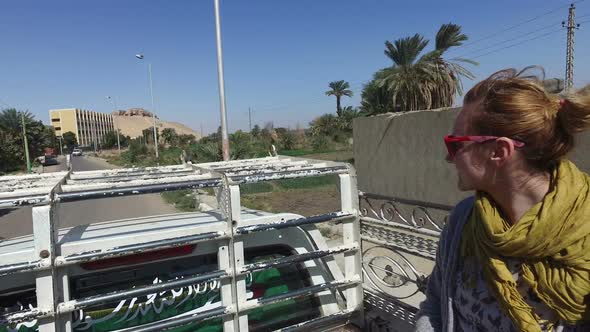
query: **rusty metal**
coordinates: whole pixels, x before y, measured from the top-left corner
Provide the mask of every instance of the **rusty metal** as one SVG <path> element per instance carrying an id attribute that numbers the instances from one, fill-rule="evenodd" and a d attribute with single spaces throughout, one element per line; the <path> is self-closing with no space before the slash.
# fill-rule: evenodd
<path id="1" fill-rule="evenodd" d="M 277 295 L 264 297 L 249 301 L 247 305 L 243 308 L 241 308 L 241 311 L 248 311 L 257 308 L 261 306 L 273 304 L 285 301 L 292 300 L 312 295 L 328 289 L 332 290 L 336 289 L 357 286 L 361 281 L 360 277 L 356 279 L 348 280 L 337 280 L 303 288 Z"/>
<path id="2" fill-rule="evenodd" d="M 155 193 L 185 189 L 197 189 L 211 187 L 216 187 L 221 185 L 221 180 L 217 179 L 208 179 L 204 180 L 199 180 L 166 184 L 149 185 L 126 187 L 111 189 L 104 189 L 62 193 L 56 195 L 56 199 L 61 202 L 67 202 L 92 199 L 110 197 L 116 197 L 151 193 Z"/>
<path id="3" fill-rule="evenodd" d="M 319 259 L 324 257 L 342 253 L 354 251 L 359 249 L 357 244 L 356 246 L 340 246 L 335 248 L 331 248 L 327 250 L 319 250 L 301 254 L 289 256 L 282 258 L 261 262 L 249 264 L 244 266 L 239 272 L 241 274 L 273 268 L 287 266 L 292 264 L 315 259 Z"/>
<path id="4" fill-rule="evenodd" d="M 350 310 L 344 310 L 329 315 L 323 316 L 306 321 L 299 324 L 294 325 L 277 330 L 277 332 L 285 332 L 308 331 L 319 331 L 318 328 L 338 322 L 344 322 L 343 325 L 348 323 L 351 319 L 354 316 L 355 312 Z"/>
<path id="5" fill-rule="evenodd" d="M 59 266 L 75 264 L 111 258 L 129 255 L 151 251 L 164 249 L 197 243 L 207 241 L 219 240 L 229 238 L 226 234 L 218 232 L 201 233 L 202 234 L 166 239 L 139 244 L 119 247 L 108 250 L 100 250 L 65 256 L 58 256 L 55 261 L 55 265 Z"/>
<path id="6" fill-rule="evenodd" d="M 346 219 L 355 217 L 353 214 L 341 212 L 335 212 L 326 214 L 308 217 L 284 220 L 277 222 L 262 224 L 246 226 L 237 227 L 236 232 L 237 235 L 242 235 L 257 232 L 269 230 L 276 230 L 291 227 L 299 226 L 324 222 L 331 221 L 338 221 Z"/>
<path id="7" fill-rule="evenodd" d="M 116 291 L 80 299 L 63 302 L 57 305 L 57 313 L 60 314 L 68 313 L 94 305 L 104 304 L 124 299 L 165 291 L 199 283 L 215 280 L 228 276 L 227 271 L 213 271 L 213 272 L 197 275 L 192 277 L 188 277 L 146 286 L 138 287 L 128 290 L 120 291 Z"/>
<path id="8" fill-rule="evenodd" d="M 33 308 L 33 309 L 7 313 L 5 314 L 0 314 L 0 326 L 9 326 L 13 324 L 16 324 L 33 320 L 54 315 L 50 310 L 42 310 L 38 308 Z"/>
<path id="9" fill-rule="evenodd" d="M 38 261 L 27 262 L 2 266 L 0 266 L 0 277 L 16 273 L 26 272 L 49 268 L 48 266 L 45 266 L 41 260 L 36 260 Z"/>

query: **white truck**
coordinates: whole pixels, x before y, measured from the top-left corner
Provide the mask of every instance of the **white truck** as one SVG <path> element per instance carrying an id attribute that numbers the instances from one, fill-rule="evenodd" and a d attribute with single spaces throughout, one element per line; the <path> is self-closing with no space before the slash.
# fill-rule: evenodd
<path id="1" fill-rule="evenodd" d="M 362 328 L 364 322 L 359 209 L 355 170 L 347 164 L 277 156 L 266 158 L 225 162 L 158 167 L 76 172 L 72 171 L 0 178 L 0 208 L 32 206 L 33 235 L 0 241 L 0 331 L 225 331 L 266 331 L 329 330 L 343 326 Z M 198 188 L 215 188 L 220 210 L 203 213 L 185 213 L 112 221 L 69 228 L 59 228 L 59 203 L 119 196 Z M 324 215 L 305 217 L 289 213 L 274 214 L 241 208 L 239 184 L 271 180 L 337 174 L 340 179 L 341 209 Z M 330 221 L 342 224 L 342 242 L 329 247 L 314 224 Z M 338 254 L 344 255 L 340 269 L 333 256 Z"/>

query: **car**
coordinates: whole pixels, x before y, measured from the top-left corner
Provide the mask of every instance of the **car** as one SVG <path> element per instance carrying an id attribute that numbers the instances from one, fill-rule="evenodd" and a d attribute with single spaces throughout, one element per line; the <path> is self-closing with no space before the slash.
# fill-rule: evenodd
<path id="1" fill-rule="evenodd" d="M 44 166 L 55 165 L 59 164 L 58 160 L 57 160 L 56 156 L 50 155 L 44 155 L 46 156 L 41 156 L 37 158 L 37 160 L 40 164 Z"/>
<path id="2" fill-rule="evenodd" d="M 56 157 L 57 156 L 52 156 L 46 155 L 44 158 L 43 166 L 56 165 L 60 164 L 59 163 Z"/>
<path id="3" fill-rule="evenodd" d="M 74 150 L 73 148 L 72 155 L 75 156 L 82 156 L 83 154 L 82 150 L 77 148 L 75 148 Z"/>

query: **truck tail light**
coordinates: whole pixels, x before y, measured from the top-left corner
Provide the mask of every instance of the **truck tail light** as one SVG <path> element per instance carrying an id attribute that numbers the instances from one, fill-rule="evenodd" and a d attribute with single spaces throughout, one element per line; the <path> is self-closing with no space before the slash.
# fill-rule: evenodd
<path id="1" fill-rule="evenodd" d="M 81 267 L 87 270 L 97 270 L 121 266 L 144 263 L 174 257 L 187 255 L 192 253 L 196 245 L 186 245 L 182 246 L 139 253 L 126 256 L 110 258 L 81 264 Z"/>

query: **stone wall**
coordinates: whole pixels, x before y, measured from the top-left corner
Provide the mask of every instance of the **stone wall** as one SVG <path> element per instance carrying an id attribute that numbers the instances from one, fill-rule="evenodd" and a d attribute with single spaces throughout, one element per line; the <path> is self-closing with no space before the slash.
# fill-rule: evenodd
<path id="1" fill-rule="evenodd" d="M 420 111 L 405 113 L 393 113 L 370 117 L 354 119 L 354 151 L 355 165 L 358 175 L 358 183 L 360 191 L 443 204 L 453 205 L 462 198 L 471 194 L 458 191 L 456 187 L 457 179 L 453 165 L 445 163 L 446 150 L 443 143 L 443 137 L 452 131 L 453 122 L 460 108 L 432 111 Z M 590 134 L 586 133 L 578 137 L 578 145 L 571 157 L 582 170 L 590 173 Z"/>

